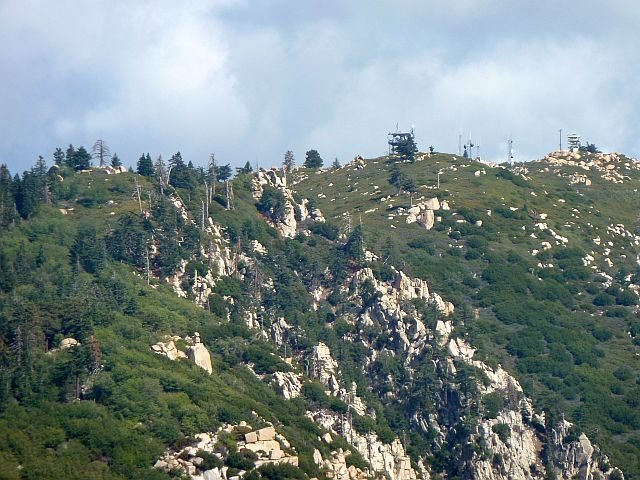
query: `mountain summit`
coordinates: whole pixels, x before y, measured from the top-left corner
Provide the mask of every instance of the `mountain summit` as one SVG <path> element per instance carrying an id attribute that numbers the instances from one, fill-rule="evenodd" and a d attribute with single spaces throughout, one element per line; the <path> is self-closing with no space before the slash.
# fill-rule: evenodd
<path id="1" fill-rule="evenodd" d="M 109 166 L 78 171 L 63 166 L 47 169 L 43 162 L 21 177 L 0 168 L 0 376 L 0 475 L 5 478 L 179 478 L 229 480 L 330 478 L 337 480 L 445 478 L 502 479 L 570 478 L 595 479 L 640 478 L 639 276 L 640 254 L 639 196 L 640 164 L 621 154 L 553 152 L 541 160 L 515 165 L 490 165 L 449 154 L 416 153 L 409 162 L 396 155 L 355 161 L 328 169 L 292 168 L 252 171 L 249 164 L 230 180 L 183 162 L 169 173 L 152 165 L 140 175 Z"/>

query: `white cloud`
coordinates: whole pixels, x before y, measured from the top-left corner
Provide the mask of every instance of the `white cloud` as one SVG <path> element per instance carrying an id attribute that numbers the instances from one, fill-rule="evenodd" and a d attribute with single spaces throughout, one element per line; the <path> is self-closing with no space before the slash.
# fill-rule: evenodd
<path id="1" fill-rule="evenodd" d="M 398 122 L 403 129 L 415 123 L 420 146 L 455 152 L 458 134 L 472 135 L 486 158 L 503 159 L 509 134 L 513 136 L 520 160 L 538 157 L 557 146 L 557 128 L 575 131 L 604 148 L 640 153 L 633 129 L 637 121 L 639 56 L 635 49 L 640 6 L 620 0 L 603 4 L 594 0 L 567 5 L 550 0 L 527 4 L 497 0 L 369 2 L 337 1 L 309 4 L 286 0 L 263 2 L 196 0 L 185 5 L 167 0 L 127 2 L 120 0 L 98 2 L 26 0 L 0 2 L 0 100 L 4 115 L 0 116 L 0 161 L 8 161 L 13 170 L 28 168 L 38 154 L 50 155 L 55 147 L 69 143 L 90 145 L 100 136 L 128 162 L 134 163 L 142 150 L 167 155 L 179 150 L 196 164 L 203 164 L 211 150 L 223 161 L 238 165 L 258 159 L 262 166 L 280 162 L 284 151 L 291 147 L 300 158 L 308 148 L 317 148 L 328 162 L 336 156 L 345 161 L 357 153 L 376 156 L 386 150 L 386 133 Z"/>

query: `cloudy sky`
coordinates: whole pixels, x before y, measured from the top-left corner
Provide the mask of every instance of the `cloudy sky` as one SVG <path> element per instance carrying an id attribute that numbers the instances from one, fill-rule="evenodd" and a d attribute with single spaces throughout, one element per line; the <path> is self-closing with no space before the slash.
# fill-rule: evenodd
<path id="1" fill-rule="evenodd" d="M 29 168 L 40 153 L 51 163 L 53 149 L 71 144 L 89 147 L 100 137 L 129 165 L 134 165 L 141 152 L 168 157 L 178 150 L 196 165 L 204 165 L 211 151 L 223 163 L 269 166 L 281 163 L 284 151 L 292 148 L 300 164 L 307 149 L 316 148 L 328 164 L 336 157 L 344 163 L 355 155 L 376 156 L 386 152 L 386 132 L 415 126 L 417 143 L 423 151 L 433 144 L 438 151 L 457 152 L 459 134 L 476 141 L 485 160 L 506 160 L 507 140 L 512 135 L 517 160 L 535 159 L 558 147 L 558 130 L 578 133 L 601 148 L 640 156 L 640 141 L 636 132 L 640 123 L 640 2 L 625 0 L 521 0 L 323 0 L 191 0 L 185 3 L 173 0 L 0 0 L 0 163 L 7 163 L 13 172 Z"/>

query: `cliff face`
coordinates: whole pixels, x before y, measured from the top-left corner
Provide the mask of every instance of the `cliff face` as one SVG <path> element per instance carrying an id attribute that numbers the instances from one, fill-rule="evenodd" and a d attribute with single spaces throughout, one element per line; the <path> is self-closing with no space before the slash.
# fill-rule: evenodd
<path id="1" fill-rule="evenodd" d="M 309 209 L 309 201 L 305 199 L 297 201 L 292 190 L 287 187 L 287 178 L 285 173 L 274 169 L 257 172 L 252 182 L 252 189 L 253 195 L 256 200 L 260 199 L 266 186 L 272 187 L 282 193 L 284 198 L 284 202 L 283 215 L 276 220 L 270 220 L 271 224 L 274 226 L 281 236 L 288 238 L 293 238 L 298 232 L 300 223 L 306 221 L 324 223 L 325 219 L 321 211 L 317 208 Z"/>
<path id="2" fill-rule="evenodd" d="M 464 340 L 455 336 L 455 326 L 445 318 L 454 310 L 452 305 L 430 290 L 426 282 L 410 278 L 399 270 L 392 282 L 377 281 L 369 268 L 355 273 L 351 281 L 350 300 L 363 302 L 361 296 L 366 281 L 378 293 L 374 301 L 365 306 L 355 321 L 356 325 L 364 327 L 379 326 L 387 336 L 395 339 L 393 354 L 405 358 L 405 367 L 410 373 L 419 369 L 419 363 L 432 362 L 436 365 L 435 394 L 437 401 L 432 412 L 416 410 L 410 413 L 414 424 L 426 432 L 436 432 L 431 452 L 444 448 L 455 448 L 454 458 L 463 477 L 490 480 L 544 478 L 547 471 L 553 471 L 557 478 L 567 479 L 576 478 L 587 480 L 606 478 L 618 469 L 605 471 L 599 466 L 608 462 L 583 433 L 576 438 L 569 422 L 564 421 L 557 425 L 549 425 L 543 414 L 535 410 L 531 400 L 526 397 L 518 381 L 500 366 L 493 368 L 474 358 L 475 349 Z M 357 449 L 370 464 L 373 471 L 383 472 L 395 480 L 409 480 L 418 476 L 429 477 L 428 471 L 415 472 L 399 438 L 385 445 L 375 433 L 363 434 L 356 431 L 345 417 L 326 410 L 307 413 L 313 420 L 328 430 L 342 436 Z M 339 381 L 339 366 L 325 345 L 321 344 L 313 348 L 311 373 L 329 388 L 328 393 L 343 399 L 360 415 L 368 407 L 354 394 L 345 396 Z M 432 305 L 439 311 L 443 319 L 430 326 L 425 325 L 424 320 L 409 301 L 418 299 Z M 370 350 L 369 366 L 389 349 L 378 349 L 362 335 L 357 334 L 350 340 L 366 343 Z M 466 365 L 475 372 L 471 386 L 461 387 L 459 374 Z M 485 405 L 498 396 L 500 408 L 487 417 Z M 397 400 L 403 402 L 403 393 L 397 392 Z M 472 412 L 477 420 L 470 422 Z"/>
<path id="3" fill-rule="evenodd" d="M 447 474 L 480 479 L 538 479 L 553 474 L 558 478 L 604 479 L 621 472 L 608 467 L 608 460 L 583 433 L 577 434 L 569 421 L 556 422 L 546 418 L 525 395 L 519 382 L 499 365 L 491 366 L 476 358 L 476 349 L 459 332 L 462 325 L 451 302 L 433 290 L 426 281 L 391 267 L 383 279 L 368 266 L 352 270 L 342 284 L 331 286 L 332 277 L 324 271 L 322 279 L 307 288 L 314 309 L 318 309 L 333 288 L 350 308 L 334 305 L 331 313 L 350 326 L 342 341 L 364 346 L 366 353 L 361 369 L 368 382 L 367 391 L 381 402 L 401 405 L 411 425 L 429 439 L 422 451 L 410 450 L 398 437 L 385 443 L 375 431 L 363 432 L 354 427 L 350 416 L 375 417 L 376 411 L 354 381 L 346 381 L 339 362 L 325 343 L 318 342 L 305 352 L 294 352 L 291 359 L 299 368 L 292 372 L 275 372 L 271 379 L 287 400 L 302 396 L 304 382 L 314 378 L 324 385 L 326 394 L 344 402 L 349 410 L 346 416 L 324 408 L 307 410 L 307 416 L 332 434 L 341 436 L 360 453 L 370 466 L 369 474 L 383 474 L 394 480 L 409 480 Z M 205 305 L 218 278 L 236 273 L 237 258 L 247 265 L 258 265 L 259 259 L 272 254 L 255 239 L 245 253 L 232 254 L 220 229 L 210 219 L 207 233 L 212 239 L 201 255 L 208 259 L 210 269 L 195 278 L 190 294 L 199 305 Z M 284 240 L 293 238 L 312 222 L 325 222 L 322 212 L 309 208 L 309 200 L 299 198 L 287 184 L 286 176 L 275 170 L 257 172 L 251 183 L 253 198 L 259 200 L 267 187 L 275 189 L 284 197 L 283 216 L 267 220 Z M 292 340 L 305 335 L 295 325 L 295 320 L 285 316 L 272 319 L 264 326 L 266 311 L 262 305 L 242 312 L 247 326 L 260 331 L 258 337 L 269 340 L 286 352 L 295 349 Z M 422 214 L 450 210 L 448 202 L 432 198 L 412 207 L 407 223 L 419 222 Z M 337 454 L 323 461 L 336 477 L 349 476 L 341 456 Z M 189 295 L 180 287 L 186 264 L 182 264 L 172 282 L 179 296 Z M 388 361 L 402 364 L 400 374 L 381 367 Z M 434 457 L 443 459 L 438 471 L 426 465 Z M 262 287 L 275 292 L 272 278 L 265 278 Z M 366 257 L 375 259 L 375 255 L 365 251 Z M 426 229 L 434 227 L 432 218 Z M 480 228 L 483 222 L 474 222 Z"/>

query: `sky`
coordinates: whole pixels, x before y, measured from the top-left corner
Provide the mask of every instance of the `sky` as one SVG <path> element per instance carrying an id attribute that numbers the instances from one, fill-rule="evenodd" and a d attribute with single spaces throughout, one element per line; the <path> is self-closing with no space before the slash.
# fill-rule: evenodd
<path id="1" fill-rule="evenodd" d="M 166 159 L 179 150 L 185 160 L 204 166 L 212 152 L 220 164 L 264 166 L 281 165 L 285 150 L 292 150 L 299 165 L 308 149 L 317 149 L 328 166 L 336 157 L 343 164 L 359 154 L 367 158 L 387 153 L 387 132 L 414 127 L 418 149 L 457 153 L 459 136 L 474 141 L 484 161 L 506 161 L 508 138 L 512 138 L 516 161 L 534 160 L 559 147 L 559 133 L 577 133 L 603 150 L 621 152 L 640 158 L 640 141 L 635 133 L 640 122 L 640 2 L 625 0 L 396 0 L 392 1 L 364 0 L 191 0 L 185 3 L 172 0 L 0 0 L 0 163 L 6 163 L 14 174 L 30 168 L 40 154 L 51 164 L 55 147 L 91 146 L 100 138 L 128 165 L 134 166 L 143 151 Z"/>

